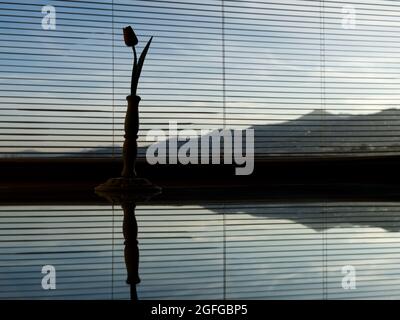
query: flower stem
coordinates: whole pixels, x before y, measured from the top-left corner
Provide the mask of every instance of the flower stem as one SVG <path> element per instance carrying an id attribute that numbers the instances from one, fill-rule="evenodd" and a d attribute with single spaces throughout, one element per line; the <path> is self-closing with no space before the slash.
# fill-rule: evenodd
<path id="1" fill-rule="evenodd" d="M 131 96 L 135 96 L 136 94 L 135 89 L 136 87 L 134 83 L 135 79 L 135 75 L 137 67 L 137 55 L 135 47 L 133 45 L 132 49 L 133 48 L 134 55 L 133 64 L 131 80 Z"/>

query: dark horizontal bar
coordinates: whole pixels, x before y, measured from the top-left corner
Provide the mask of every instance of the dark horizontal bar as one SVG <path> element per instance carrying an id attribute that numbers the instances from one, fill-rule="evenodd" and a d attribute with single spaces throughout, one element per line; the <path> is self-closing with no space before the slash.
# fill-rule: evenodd
<path id="1" fill-rule="evenodd" d="M 141 174 L 163 188 L 164 193 L 155 199 L 155 203 L 186 203 L 225 201 L 228 193 L 230 199 L 241 201 L 248 199 L 257 199 L 274 203 L 281 201 L 314 201 L 341 200 L 346 202 L 353 201 L 400 201 L 400 191 L 398 187 L 400 176 L 398 168 L 400 156 L 346 157 L 325 158 L 320 156 L 314 157 L 281 157 L 256 160 L 253 174 L 249 176 L 235 176 L 233 165 L 161 165 L 151 166 L 139 159 L 137 171 Z M 88 159 L 36 158 L 10 159 L 2 158 L 0 162 L 0 175 L 2 179 L 0 186 L 0 202 L 4 204 L 9 203 L 19 204 L 26 203 L 76 203 L 103 204 L 107 202 L 94 194 L 93 188 L 111 177 L 119 177 L 122 164 L 120 159 Z"/>

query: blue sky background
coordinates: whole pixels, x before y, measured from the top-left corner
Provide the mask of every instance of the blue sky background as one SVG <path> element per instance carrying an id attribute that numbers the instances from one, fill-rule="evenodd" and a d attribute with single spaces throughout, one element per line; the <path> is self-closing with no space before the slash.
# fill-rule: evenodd
<path id="1" fill-rule="evenodd" d="M 63 152 L 67 150 L 74 152 L 100 147 L 119 146 L 122 140 L 122 125 L 126 104 L 125 97 L 129 92 L 131 53 L 122 41 L 122 27 L 132 25 L 138 33 L 141 49 L 152 34 L 154 39 L 144 67 L 139 89 L 141 97 L 141 141 L 149 128 L 167 128 L 169 120 L 177 120 L 180 128 L 195 128 L 248 127 L 254 125 L 275 124 L 296 119 L 317 109 L 337 114 L 371 114 L 398 106 L 400 47 L 397 41 L 400 27 L 399 4 L 395 1 L 288 1 L 284 0 L 262 1 L 169 1 L 165 0 L 149 1 L 35 1 L 2 1 L 0 12 L 0 138 L 0 150 L 3 155 L 11 156 L 20 151 Z M 53 5 L 56 9 L 56 30 L 43 30 L 41 24 L 43 16 L 41 10 L 43 5 Z M 344 7 L 349 5 L 355 10 L 356 25 L 354 29 L 343 28 Z M 384 125 L 384 119 L 376 124 L 378 129 Z M 323 120 L 319 115 L 315 120 Z"/>

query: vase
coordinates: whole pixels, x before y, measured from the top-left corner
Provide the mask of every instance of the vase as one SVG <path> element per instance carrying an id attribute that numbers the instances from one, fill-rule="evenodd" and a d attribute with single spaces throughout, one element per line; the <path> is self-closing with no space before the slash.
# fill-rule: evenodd
<path id="1" fill-rule="evenodd" d="M 123 146 L 123 168 L 121 176 L 125 178 L 136 178 L 136 172 L 135 168 L 137 155 L 137 144 L 139 125 L 139 103 L 141 99 L 139 96 L 127 96 L 126 100 L 128 104 L 125 118 L 124 127 L 124 138 L 125 138 Z"/>
<path id="2" fill-rule="evenodd" d="M 127 96 L 127 110 L 124 125 L 124 140 L 122 156 L 123 154 L 123 168 L 121 173 L 121 177 L 110 179 L 95 188 L 96 193 L 106 198 L 114 203 L 121 203 L 124 201 L 139 201 L 148 199 L 161 192 L 161 188 L 153 184 L 147 179 L 137 177 L 136 170 L 135 170 L 138 148 L 137 143 L 139 127 L 139 103 L 141 99 L 139 96 Z"/>

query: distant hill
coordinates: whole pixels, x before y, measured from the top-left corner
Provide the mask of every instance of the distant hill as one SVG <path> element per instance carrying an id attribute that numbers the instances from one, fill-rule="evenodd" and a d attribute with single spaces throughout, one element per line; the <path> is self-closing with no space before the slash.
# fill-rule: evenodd
<path id="1" fill-rule="evenodd" d="M 275 155 L 296 155 L 319 154 L 335 155 L 347 153 L 368 154 L 376 153 L 383 154 L 389 154 L 400 153 L 400 109 L 391 108 L 377 113 L 361 115 L 339 114 L 334 114 L 321 110 L 315 110 L 296 119 L 276 124 L 255 125 L 249 128 L 254 129 L 256 155 L 266 156 Z M 121 154 L 122 146 L 110 148 L 101 147 L 85 150 L 79 153 L 59 154 L 59 156 L 95 156 L 99 154 L 111 154 L 114 148 L 114 154 Z M 138 155 L 144 155 L 148 147 L 141 147 Z M 179 141 L 178 147 L 186 142 Z M 31 154 L 36 152 L 33 150 L 28 150 Z"/>
<path id="2" fill-rule="evenodd" d="M 332 114 L 322 110 L 316 110 L 297 119 L 278 124 L 268 125 L 257 125 L 252 127 L 255 132 L 255 142 L 256 148 L 259 153 L 281 153 L 285 154 L 290 153 L 297 153 L 302 154 L 306 151 L 316 153 L 322 152 L 332 154 L 347 152 L 400 152 L 400 109 L 388 109 L 378 113 L 362 115 Z"/>
<path id="3" fill-rule="evenodd" d="M 345 153 L 393 153 L 400 153 L 400 109 L 388 109 L 378 113 L 363 115 L 334 114 L 321 110 L 315 110 L 297 119 L 276 124 L 256 125 L 249 128 L 254 129 L 254 142 L 256 155 L 300 155 L 324 153 L 334 155 Z M 177 142 L 181 145 L 186 142 Z"/>

